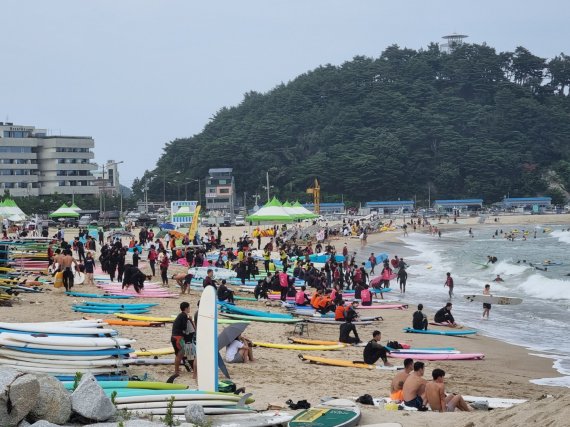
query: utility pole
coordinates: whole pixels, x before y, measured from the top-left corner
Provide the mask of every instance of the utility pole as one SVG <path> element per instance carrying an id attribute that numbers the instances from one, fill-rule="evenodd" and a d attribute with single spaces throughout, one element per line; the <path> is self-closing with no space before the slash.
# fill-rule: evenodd
<path id="1" fill-rule="evenodd" d="M 267 197 L 267 202 L 271 201 L 270 200 L 270 192 L 269 177 L 269 173 L 267 170 L 266 175 L 266 179 Z"/>

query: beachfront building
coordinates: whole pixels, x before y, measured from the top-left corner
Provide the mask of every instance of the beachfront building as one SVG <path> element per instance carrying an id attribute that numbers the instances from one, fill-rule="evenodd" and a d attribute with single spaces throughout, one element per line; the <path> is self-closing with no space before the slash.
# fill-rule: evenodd
<path id="1" fill-rule="evenodd" d="M 345 214 L 345 204 L 342 202 L 337 202 L 333 203 L 320 203 L 320 215 Z M 302 206 L 312 212 L 314 211 L 314 203 L 307 203 Z"/>
<path id="2" fill-rule="evenodd" d="M 507 210 L 530 211 L 537 213 L 542 211 L 546 208 L 551 206 L 552 197 L 538 197 L 516 198 L 511 198 L 505 197 L 501 203 L 502 207 Z"/>
<path id="3" fill-rule="evenodd" d="M 223 213 L 234 214 L 235 198 L 235 185 L 234 178 L 232 174 L 233 170 L 232 168 L 213 168 L 208 171 L 209 176 L 206 179 L 206 186 L 205 190 L 206 206 L 206 211 L 216 211 Z"/>
<path id="4" fill-rule="evenodd" d="M 99 194 L 104 193 L 111 196 L 115 196 L 121 194 L 121 188 L 119 178 L 119 172 L 118 167 L 122 162 L 117 162 L 113 160 L 107 160 L 107 162 L 97 167 L 96 171 L 93 171 L 94 181 L 93 185 L 97 186 Z"/>
<path id="5" fill-rule="evenodd" d="M 94 178 L 91 171 L 96 167 L 90 162 L 94 157 L 92 150 L 94 146 L 94 138 L 79 136 L 48 136 L 46 130 L 36 128 L 32 126 L 23 126 L 0 122 L 0 194 L 7 190 L 11 196 L 38 196 L 56 194 L 97 194 L 98 190 L 93 184 Z"/>
<path id="6" fill-rule="evenodd" d="M 374 201 L 365 203 L 365 208 L 369 209 L 369 213 L 377 212 L 379 215 L 390 214 L 398 214 L 411 213 L 414 209 L 414 201 L 410 200 L 403 201 Z"/>
<path id="7" fill-rule="evenodd" d="M 433 207 L 437 213 L 448 213 L 456 215 L 466 211 L 477 211 L 482 209 L 483 205 L 483 199 L 454 199 L 450 200 L 434 200 Z"/>

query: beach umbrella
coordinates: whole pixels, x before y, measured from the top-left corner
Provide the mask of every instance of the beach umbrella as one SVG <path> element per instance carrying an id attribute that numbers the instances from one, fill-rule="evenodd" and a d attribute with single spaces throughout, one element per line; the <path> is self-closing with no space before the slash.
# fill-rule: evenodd
<path id="1" fill-rule="evenodd" d="M 248 325 L 247 323 L 237 323 L 226 326 L 218 336 L 218 350 L 220 350 L 227 346 L 231 343 L 240 335 L 244 332 Z M 225 377 L 229 379 L 230 375 L 220 354 L 218 352 L 218 365 Z"/>

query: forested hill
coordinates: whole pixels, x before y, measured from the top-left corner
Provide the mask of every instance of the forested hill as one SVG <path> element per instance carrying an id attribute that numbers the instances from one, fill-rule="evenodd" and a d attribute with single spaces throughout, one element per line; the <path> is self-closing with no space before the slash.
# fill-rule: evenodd
<path id="1" fill-rule="evenodd" d="M 282 199 L 301 197 L 315 177 L 319 177 L 326 202 L 335 200 L 334 195 L 353 201 L 408 199 L 417 196 L 418 201 L 426 199 L 429 185 L 432 198 L 483 197 L 489 204 L 508 194 L 514 197 L 550 194 L 560 200 L 563 188 L 570 189 L 570 56 L 561 55 L 550 60 L 539 58 L 521 46 L 513 52 L 498 53 L 487 45 L 463 44 L 450 53 L 443 53 L 435 43 L 419 51 L 391 46 L 378 58 L 356 57 L 340 66 L 324 65 L 264 94 L 250 91 L 238 106 L 220 110 L 200 134 L 167 143 L 156 169 L 135 181 L 133 189 L 138 195 L 151 174 L 179 183 L 205 177 L 210 167 L 233 167 L 238 194 L 261 192 L 268 169 L 273 190 Z M 162 195 L 163 179 L 155 179 L 150 184 L 150 193 Z M 167 185 L 166 192 L 174 197 L 177 187 Z"/>

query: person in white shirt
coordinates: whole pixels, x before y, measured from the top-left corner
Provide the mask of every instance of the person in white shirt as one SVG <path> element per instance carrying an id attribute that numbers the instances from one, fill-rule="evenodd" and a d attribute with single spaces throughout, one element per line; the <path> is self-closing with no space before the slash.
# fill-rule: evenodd
<path id="1" fill-rule="evenodd" d="M 231 343 L 226 347 L 226 361 L 229 363 L 243 363 L 254 362 L 252 350 L 252 343 L 246 338 L 240 335 Z"/>

